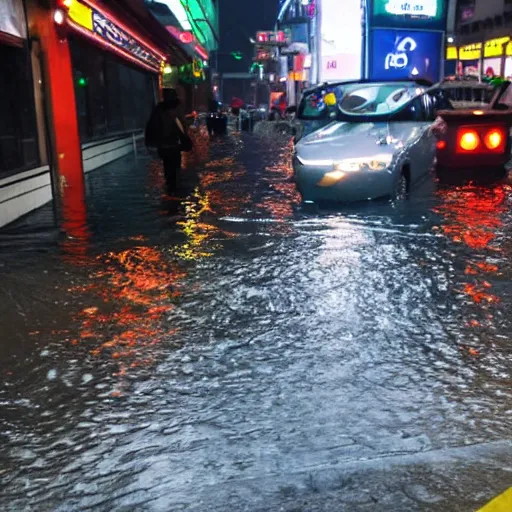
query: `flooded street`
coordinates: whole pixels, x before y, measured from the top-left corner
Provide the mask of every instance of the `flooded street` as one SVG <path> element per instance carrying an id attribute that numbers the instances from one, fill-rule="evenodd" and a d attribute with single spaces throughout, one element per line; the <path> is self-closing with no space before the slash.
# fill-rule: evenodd
<path id="1" fill-rule="evenodd" d="M 188 192 L 183 200 L 164 198 L 160 163 L 145 155 L 127 157 L 87 176 L 88 207 L 86 224 L 74 224 L 70 238 L 55 226 L 51 206 L 0 232 L 0 406 L 0 510 L 202 511 L 473 511 L 512 484 L 511 402 L 512 268 L 512 187 L 507 184 L 438 188 L 431 178 L 417 188 L 408 202 L 394 205 L 383 201 L 309 213 L 302 211 L 290 168 L 291 145 L 286 138 L 243 134 L 212 141 L 200 136 L 195 155 L 187 159 L 184 182 Z"/>

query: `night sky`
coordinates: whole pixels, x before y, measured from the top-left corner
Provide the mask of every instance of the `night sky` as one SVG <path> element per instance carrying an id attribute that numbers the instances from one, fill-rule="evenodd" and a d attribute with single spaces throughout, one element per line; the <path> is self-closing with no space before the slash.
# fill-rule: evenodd
<path id="1" fill-rule="evenodd" d="M 248 72 L 253 59 L 253 45 L 248 41 L 250 37 L 255 37 L 255 33 L 259 30 L 273 30 L 276 21 L 278 0 L 218 0 L 219 4 L 220 28 L 220 53 L 226 53 L 238 50 L 244 54 L 244 60 L 236 61 L 232 56 L 219 55 L 219 66 L 221 71 L 228 72 Z"/>

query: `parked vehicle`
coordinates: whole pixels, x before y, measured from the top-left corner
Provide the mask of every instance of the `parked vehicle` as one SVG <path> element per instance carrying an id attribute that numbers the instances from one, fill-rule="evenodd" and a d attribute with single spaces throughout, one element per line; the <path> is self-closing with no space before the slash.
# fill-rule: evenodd
<path id="1" fill-rule="evenodd" d="M 510 82 L 504 82 L 495 88 L 493 97 L 488 104 L 487 108 L 473 108 L 450 111 L 440 111 L 439 116 L 433 127 L 433 132 L 437 139 L 437 164 L 436 171 L 439 178 L 444 181 L 456 178 L 490 177 L 500 179 L 505 177 L 508 173 L 506 165 L 510 160 L 511 152 L 510 132 L 512 123 L 512 87 Z"/>
<path id="2" fill-rule="evenodd" d="M 487 108 L 492 100 L 496 88 L 493 84 L 479 82 L 475 80 L 457 80 L 453 81 L 449 80 L 440 84 L 440 86 L 446 93 L 451 102 L 456 109 L 473 108 Z"/>
<path id="3" fill-rule="evenodd" d="M 415 183 L 423 177 L 433 166 L 435 154 L 435 139 L 430 127 L 436 118 L 437 108 L 452 109 L 452 105 L 439 87 L 428 88 L 413 82 L 381 82 L 360 81 L 340 83 L 336 87 L 337 105 L 332 109 L 323 109 L 331 123 L 304 137 L 296 144 L 293 164 L 297 186 L 303 200 L 308 202 L 331 201 L 357 201 L 389 196 L 396 199 L 404 198 Z M 301 112 L 311 112 L 307 97 L 306 106 Z"/>

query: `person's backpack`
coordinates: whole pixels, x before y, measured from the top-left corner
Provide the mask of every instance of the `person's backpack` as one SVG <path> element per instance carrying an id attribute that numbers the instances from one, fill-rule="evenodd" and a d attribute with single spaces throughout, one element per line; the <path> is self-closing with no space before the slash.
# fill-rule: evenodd
<path id="1" fill-rule="evenodd" d="M 162 105 L 158 105 L 154 110 L 146 126 L 145 133 L 145 143 L 147 147 L 173 149 L 179 150 L 180 142 L 180 131 L 176 123 L 177 116 L 173 110 L 162 107 Z"/>
<path id="2" fill-rule="evenodd" d="M 153 112 L 146 126 L 145 133 L 145 143 L 147 147 L 160 148 L 170 150 L 189 152 L 193 150 L 193 144 L 184 127 L 174 111 L 170 109 L 165 109 L 158 105 Z"/>

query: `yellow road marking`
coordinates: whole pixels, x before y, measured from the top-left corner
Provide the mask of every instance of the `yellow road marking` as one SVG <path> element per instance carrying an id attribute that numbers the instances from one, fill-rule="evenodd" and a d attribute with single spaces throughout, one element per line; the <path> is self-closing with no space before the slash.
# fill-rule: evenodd
<path id="1" fill-rule="evenodd" d="M 506 491 L 492 500 L 482 508 L 476 512 L 512 512 L 512 487 Z"/>

